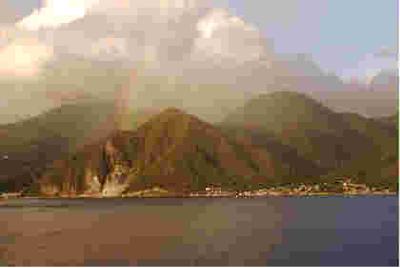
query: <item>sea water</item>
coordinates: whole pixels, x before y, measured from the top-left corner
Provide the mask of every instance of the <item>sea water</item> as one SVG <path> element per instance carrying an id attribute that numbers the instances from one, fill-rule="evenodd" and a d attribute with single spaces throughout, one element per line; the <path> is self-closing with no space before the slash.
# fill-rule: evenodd
<path id="1" fill-rule="evenodd" d="M 302 265 L 339 266 L 398 265 L 398 197 L 390 196 L 333 197 L 274 197 L 247 199 L 215 198 L 89 199 L 13 199 L 0 201 L 0 265 L 90 265 L 102 266 L 153 265 L 157 266 L 202 265 L 264 265 L 281 266 Z"/>

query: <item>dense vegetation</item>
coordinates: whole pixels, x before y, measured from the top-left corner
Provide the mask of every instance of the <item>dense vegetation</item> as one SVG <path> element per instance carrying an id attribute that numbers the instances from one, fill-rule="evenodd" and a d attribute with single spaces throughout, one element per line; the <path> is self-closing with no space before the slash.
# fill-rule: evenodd
<path id="1" fill-rule="evenodd" d="M 101 103 L 88 101 L 80 104 L 67 104 L 36 117 L 31 118 L 14 124 L 0 126 L 0 182 L 9 185 L 13 191 L 29 185 L 35 180 L 39 178 L 46 168 L 55 160 L 65 157 L 76 150 L 82 145 L 91 140 L 95 140 L 104 136 L 112 125 L 112 112 L 113 106 L 109 103 Z"/>
<path id="2" fill-rule="evenodd" d="M 354 177 L 363 182 L 374 184 L 385 181 L 397 182 L 398 149 L 398 128 L 394 122 L 397 117 L 392 117 L 378 120 L 365 118 L 356 114 L 345 114 L 335 113 L 307 96 L 293 92 L 278 92 L 261 96 L 248 102 L 245 106 L 228 116 L 221 126 L 232 135 L 246 135 L 255 145 L 271 149 L 275 146 L 270 142 L 273 140 L 279 144 L 274 154 L 284 162 L 288 151 L 300 158 L 292 160 L 292 168 L 297 165 L 301 167 L 300 172 L 308 169 L 304 160 L 309 161 L 315 165 L 309 169 L 317 175 L 334 176 L 347 176 Z M 295 177 L 299 173 L 290 173 Z"/>
<path id="3" fill-rule="evenodd" d="M 335 113 L 307 96 L 292 92 L 276 92 L 253 99 L 227 117 L 222 123 L 214 126 L 177 109 L 168 109 L 152 117 L 135 129 L 118 131 L 113 104 L 89 102 L 66 105 L 31 119 L 1 127 L 0 191 L 11 191 L 25 189 L 31 193 L 39 191 L 39 184 L 55 185 L 63 191 L 81 193 L 88 189 L 87 179 L 97 175 L 102 185 L 115 169 L 122 174 L 132 190 L 158 186 L 181 191 L 202 190 L 208 185 L 217 185 L 229 189 L 248 189 L 276 185 L 328 183 L 329 187 L 336 187 L 338 178 L 351 178 L 355 181 L 377 187 L 390 187 L 397 190 L 398 166 L 397 117 L 368 119 L 356 114 L 345 114 Z M 132 121 L 138 122 L 136 114 Z"/>

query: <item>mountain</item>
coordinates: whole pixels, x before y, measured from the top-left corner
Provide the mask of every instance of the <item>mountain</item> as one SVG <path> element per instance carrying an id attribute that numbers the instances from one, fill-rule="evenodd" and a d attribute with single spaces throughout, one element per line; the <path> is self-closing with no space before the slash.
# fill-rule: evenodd
<path id="1" fill-rule="evenodd" d="M 112 104 L 107 102 L 101 103 L 93 101 L 88 101 L 77 104 L 66 104 L 35 117 L 12 124 L 0 125 L 0 188 L 6 188 L 9 190 L 18 190 L 28 185 L 46 169 L 46 166 L 54 160 L 59 158 L 72 152 L 90 140 L 95 140 L 101 138 L 114 128 L 114 108 Z"/>
<path id="2" fill-rule="evenodd" d="M 317 181 L 334 176 L 351 176 L 368 183 L 392 183 L 396 181 L 398 172 L 397 135 L 397 116 L 369 119 L 354 113 L 336 113 L 306 95 L 292 92 L 276 92 L 254 98 L 231 114 L 221 124 L 214 126 L 180 110 L 172 108 L 160 112 L 156 109 L 144 111 L 126 111 L 125 117 L 114 103 L 89 101 L 73 104 L 67 104 L 36 117 L 13 124 L 0 126 L 0 190 L 14 191 L 23 189 L 46 194 L 72 194 L 83 193 L 117 195 L 125 192 L 157 186 L 180 192 L 201 189 L 210 184 L 241 189 L 259 184 Z M 133 125 L 129 129 L 121 126 Z"/>
<path id="3" fill-rule="evenodd" d="M 271 157 L 275 163 L 281 163 L 281 168 L 278 177 L 278 182 L 301 182 L 314 181 L 326 171 L 326 170 L 312 161 L 306 159 L 299 153 L 295 147 L 282 143 L 276 136 L 261 129 L 253 128 L 244 128 L 236 126 L 222 124 L 218 126 L 224 134 L 236 140 L 244 141 L 263 150 L 266 150 L 271 153 Z"/>
<path id="4" fill-rule="evenodd" d="M 103 194 L 118 195 L 123 192 L 157 186 L 180 192 L 201 189 L 210 184 L 232 187 L 243 187 L 258 183 L 265 183 L 277 177 L 283 168 L 279 162 L 275 162 L 268 151 L 260 148 L 254 148 L 250 143 L 229 138 L 218 129 L 194 116 L 185 113 L 175 108 L 170 108 L 154 116 L 134 131 L 116 131 L 103 140 L 86 146 L 78 152 L 61 161 L 56 161 L 51 169 L 46 172 L 39 182 L 41 192 L 47 194 L 55 194 L 59 193 L 68 194 L 102 192 Z"/>
<path id="5" fill-rule="evenodd" d="M 304 94 L 292 92 L 275 92 L 270 94 L 262 95 L 251 100 L 226 118 L 220 125 L 235 135 L 244 129 L 254 144 L 267 148 L 266 137 L 274 137 L 276 141 L 294 150 L 300 158 L 311 162 L 323 170 L 325 174 L 337 174 L 362 177 L 366 180 L 374 181 L 388 177 L 393 178 L 397 177 L 397 170 L 393 169 L 393 165 L 397 164 L 397 130 L 394 126 L 378 120 L 366 118 L 356 114 L 348 113 L 336 113 Z"/>

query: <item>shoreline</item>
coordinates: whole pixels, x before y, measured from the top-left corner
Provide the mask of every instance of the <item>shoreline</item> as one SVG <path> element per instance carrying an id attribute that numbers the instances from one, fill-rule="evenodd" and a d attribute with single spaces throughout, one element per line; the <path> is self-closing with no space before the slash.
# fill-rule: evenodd
<path id="1" fill-rule="evenodd" d="M 202 194 L 198 193 L 184 194 L 177 194 L 175 193 L 158 195 L 154 194 L 138 195 L 105 196 L 99 195 L 70 195 L 48 196 L 44 195 L 34 196 L 4 196 L 0 195 L 0 201 L 8 200 L 23 199 L 134 199 L 171 198 L 196 199 L 214 199 L 212 198 L 219 199 L 223 198 L 230 199 L 257 199 L 275 197 L 351 197 L 362 197 L 383 196 L 381 197 L 399 196 L 399 193 L 395 192 L 381 193 L 334 193 L 320 192 L 322 193 L 292 194 L 285 193 L 261 194 L 240 195 L 234 194 Z"/>

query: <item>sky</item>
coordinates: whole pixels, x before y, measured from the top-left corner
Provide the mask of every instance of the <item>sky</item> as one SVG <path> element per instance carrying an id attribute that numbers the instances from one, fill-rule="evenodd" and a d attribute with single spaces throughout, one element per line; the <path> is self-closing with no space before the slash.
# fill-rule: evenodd
<path id="1" fill-rule="evenodd" d="M 53 99 L 67 99 L 84 94 L 101 97 L 113 96 L 115 87 L 124 82 L 131 70 L 139 71 L 142 86 L 135 87 L 132 99 L 151 106 L 154 102 L 176 98 L 181 101 L 182 94 L 187 94 L 186 107 L 201 105 L 206 107 L 213 101 L 240 100 L 249 95 L 276 90 L 295 90 L 301 92 L 318 91 L 322 92 L 361 88 L 368 89 L 377 77 L 389 82 L 387 88 L 394 88 L 393 75 L 382 71 L 397 71 L 398 39 L 398 0 L 50 0 L 0 0 L 0 109 L 4 108 L 9 114 L 16 113 L 34 114 L 53 106 Z M 168 79 L 159 82 L 159 91 L 155 97 L 151 78 L 160 77 Z M 175 81 L 192 86 L 191 92 L 174 85 Z M 205 94 L 202 103 L 188 93 Z M 28 106 L 34 96 L 36 105 Z M 110 78 L 109 67 L 116 80 Z M 342 83 L 349 80 L 356 83 Z M 27 110 L 33 107 L 38 111 Z M 206 86 L 196 90 L 199 85 Z M 230 90 L 225 92 L 220 87 Z M 106 82 L 110 84 L 97 86 Z"/>
<path id="2" fill-rule="evenodd" d="M 41 0 L 4 0 L 9 3 L 9 5 L 15 9 L 18 14 L 18 15 L 22 17 L 30 14 L 35 8 L 39 8 L 41 3 Z"/>
<path id="3" fill-rule="evenodd" d="M 276 51 L 284 53 L 307 53 L 312 54 L 313 58 L 324 70 L 341 74 L 351 74 L 360 65 L 365 68 L 369 64 L 372 68 L 389 65 L 388 63 L 377 60 L 370 59 L 370 55 L 384 48 L 398 50 L 398 0 L 392 0 L 282 0 L 278 1 L 242 0 L 230 0 L 231 7 L 236 10 L 236 14 L 244 17 L 249 21 L 254 23 L 261 28 L 265 35 L 273 39 Z"/>
<path id="4" fill-rule="evenodd" d="M 227 6 L 233 13 L 259 28 L 266 38 L 272 39 L 275 52 L 280 53 L 304 53 L 311 54 L 313 59 L 324 71 L 335 73 L 342 77 L 362 77 L 381 69 L 392 68 L 397 61 L 395 55 L 391 57 L 378 56 L 382 50 L 391 51 L 398 55 L 398 0 L 392 0 L 281 0 L 277 1 L 263 0 L 214 0 L 222 6 Z M 40 0 L 6 0 L 17 12 L 19 17 L 27 16 L 36 8 L 40 7 Z"/>

